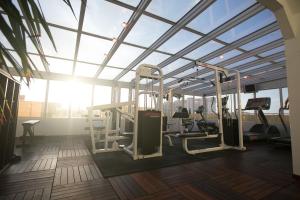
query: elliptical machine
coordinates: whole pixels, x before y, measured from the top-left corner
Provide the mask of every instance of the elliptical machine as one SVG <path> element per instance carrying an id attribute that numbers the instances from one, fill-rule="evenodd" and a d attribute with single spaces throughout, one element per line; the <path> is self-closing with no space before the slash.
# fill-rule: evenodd
<path id="1" fill-rule="evenodd" d="M 264 110 L 269 110 L 270 108 L 271 102 L 271 98 L 267 97 L 263 97 L 265 98 L 258 98 L 248 99 L 247 103 L 244 110 L 252 110 L 257 111 L 257 114 L 259 119 L 261 123 L 253 125 L 248 132 L 244 132 L 244 139 L 247 141 L 264 140 L 269 139 L 280 136 L 280 132 L 276 126 L 270 125 L 263 111 Z"/>

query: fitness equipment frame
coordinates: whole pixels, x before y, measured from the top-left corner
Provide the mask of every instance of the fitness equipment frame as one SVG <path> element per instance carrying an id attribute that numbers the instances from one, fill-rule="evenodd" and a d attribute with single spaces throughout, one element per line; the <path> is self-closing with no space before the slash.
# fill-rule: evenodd
<path id="1" fill-rule="evenodd" d="M 121 130 L 120 118 L 124 118 L 134 123 L 134 129 L 132 135 L 132 143 L 128 146 L 123 147 L 124 151 L 131 155 L 134 160 L 158 156 L 162 156 L 162 115 L 163 97 L 162 99 L 163 91 L 163 75 L 161 69 L 153 65 L 141 64 L 136 71 L 136 76 L 134 84 L 135 92 L 135 99 L 133 102 L 131 97 L 129 101 L 130 102 L 107 104 L 109 105 L 99 105 L 88 107 L 88 117 L 91 135 L 92 148 L 93 154 L 98 153 L 116 151 L 122 150 L 123 149 L 119 147 L 118 140 L 125 139 Z M 160 120 L 153 122 L 159 132 L 157 132 L 159 141 L 157 152 L 146 154 L 140 151 L 141 143 L 142 133 L 138 134 L 143 126 L 147 126 L 147 120 L 142 124 L 138 117 L 144 117 L 145 112 L 151 122 L 152 118 L 156 117 Z M 144 91 L 140 91 L 140 83 L 141 79 L 145 79 L 158 80 L 159 84 L 158 91 L 154 91 L 154 87 L 152 86 L 149 92 L 146 87 Z M 101 129 L 96 131 L 93 121 L 95 120 L 93 116 L 93 111 L 104 112 L 106 117 L 103 119 L 105 126 L 99 128 Z M 140 95 L 144 95 L 144 111 L 142 112 L 139 108 L 139 99 Z M 115 121 L 116 125 L 114 130 L 111 129 L 113 121 L 112 120 L 112 113 L 116 112 L 116 119 Z M 124 106 L 129 106 L 132 111 L 132 113 L 124 112 L 120 108 Z M 151 101 L 151 106 L 150 110 L 147 110 L 148 104 L 147 95 L 150 95 Z M 104 148 L 98 148 L 96 143 L 100 142 L 104 144 Z M 154 73 L 158 71 L 158 75 Z M 131 109 L 132 105 L 135 109 Z"/>
<path id="2" fill-rule="evenodd" d="M 215 73 L 215 80 L 216 92 L 218 111 L 219 134 L 211 135 L 204 134 L 187 135 L 182 137 L 182 144 L 185 151 L 190 154 L 196 154 L 200 153 L 216 151 L 228 149 L 245 150 L 246 150 L 243 143 L 243 133 L 242 114 L 240 94 L 241 90 L 240 78 L 240 74 L 239 71 L 235 70 L 226 69 L 221 67 L 208 64 L 197 61 L 196 60 L 196 65 L 210 69 L 214 71 Z M 237 116 L 238 120 L 239 140 L 239 146 L 230 146 L 225 144 L 224 141 L 223 120 L 222 111 L 222 98 L 221 85 L 220 74 L 222 73 L 228 75 L 230 71 L 236 74 L 236 82 L 237 86 L 236 88 L 238 104 L 238 109 Z M 214 147 L 202 149 L 198 149 L 190 150 L 188 147 L 188 141 L 191 140 L 198 139 L 215 138 L 219 137 L 220 134 L 220 144 L 218 147 Z"/>

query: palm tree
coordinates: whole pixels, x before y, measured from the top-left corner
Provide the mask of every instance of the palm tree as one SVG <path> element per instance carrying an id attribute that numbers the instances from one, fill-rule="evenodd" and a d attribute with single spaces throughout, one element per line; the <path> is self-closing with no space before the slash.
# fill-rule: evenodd
<path id="1" fill-rule="evenodd" d="M 40 41 L 41 29 L 44 29 L 54 48 L 56 50 L 55 43 L 47 23 L 44 16 L 40 5 L 39 0 L 17 0 L 15 4 L 10 0 L 0 0 L 0 30 L 5 38 L 10 44 L 20 59 L 21 64 L 15 59 L 9 50 L 5 48 L 2 41 L 0 41 L 0 69 L 3 69 L 12 75 L 10 69 L 9 71 L 8 62 L 9 62 L 20 77 L 29 85 L 34 69 L 38 72 L 37 68 L 29 56 L 27 52 L 26 43 L 26 38 L 29 38 L 32 43 L 37 51 L 43 64 L 45 68 L 49 65 L 45 57 L 41 42 Z M 75 18 L 75 14 L 71 4 L 70 0 L 63 0 L 65 4 L 71 8 Z"/>

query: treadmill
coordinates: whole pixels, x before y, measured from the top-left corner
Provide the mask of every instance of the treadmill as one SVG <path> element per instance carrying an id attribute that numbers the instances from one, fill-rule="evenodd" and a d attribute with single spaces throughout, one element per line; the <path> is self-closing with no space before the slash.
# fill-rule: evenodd
<path id="1" fill-rule="evenodd" d="M 248 132 L 244 132 L 244 140 L 246 141 L 250 141 L 265 140 L 277 137 L 280 137 L 280 133 L 277 127 L 269 124 L 269 123 L 263 111 L 264 110 L 269 110 L 270 108 L 271 102 L 271 98 L 267 97 L 263 97 L 265 98 L 256 98 L 248 99 L 246 106 L 244 110 L 253 110 L 257 111 L 257 114 L 261 123 L 253 125 Z"/>
<path id="2" fill-rule="evenodd" d="M 279 117 L 284 129 L 286 136 L 274 137 L 270 139 L 274 144 L 277 144 L 290 146 L 291 144 L 291 139 L 288 128 L 283 118 L 285 109 L 286 110 L 289 110 L 289 102 L 288 98 L 287 98 L 283 107 L 280 107 L 279 112 Z"/>

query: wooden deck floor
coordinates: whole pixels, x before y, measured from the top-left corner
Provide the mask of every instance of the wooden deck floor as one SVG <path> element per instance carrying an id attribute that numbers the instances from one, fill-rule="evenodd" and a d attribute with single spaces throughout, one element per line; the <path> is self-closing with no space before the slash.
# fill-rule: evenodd
<path id="1" fill-rule="evenodd" d="M 155 170 L 104 179 L 95 164 L 82 138 L 76 137 L 42 137 L 37 139 L 30 145 L 23 149 L 17 149 L 22 155 L 22 161 L 9 167 L 0 177 L 0 199 L 99 199 L 231 199 L 300 199 L 300 184 L 293 179 L 291 173 L 291 157 L 288 150 L 279 149 L 263 145 L 251 145 L 248 152 L 228 157 L 208 160 Z"/>

